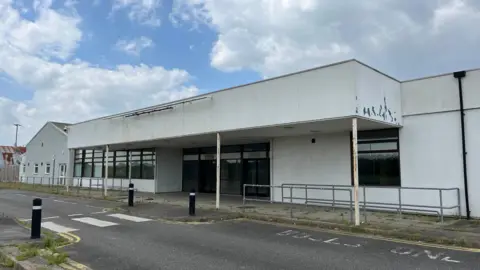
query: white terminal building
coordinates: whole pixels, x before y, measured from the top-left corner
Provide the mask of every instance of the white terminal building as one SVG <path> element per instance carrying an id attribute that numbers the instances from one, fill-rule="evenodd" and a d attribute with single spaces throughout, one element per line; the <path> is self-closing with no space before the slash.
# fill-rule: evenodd
<path id="1" fill-rule="evenodd" d="M 365 185 L 367 201 L 397 205 L 400 192 L 403 207 L 412 209 L 416 205 L 434 205 L 453 206 L 445 214 L 480 217 L 480 132 L 480 70 L 463 71 L 407 81 L 399 81 L 356 60 L 350 60 L 218 91 L 190 98 L 74 124 L 68 126 L 69 174 L 75 184 L 82 179 L 103 178 L 111 185 L 117 179 L 131 179 L 137 190 L 156 193 L 190 191 L 213 193 L 217 190 L 217 173 L 220 180 L 220 193 L 238 195 L 244 193 L 244 184 L 279 186 L 286 184 L 335 185 L 337 189 L 351 189 L 355 178 L 360 183 L 359 198 L 363 202 Z M 282 201 L 282 189 L 246 186 L 245 195 L 269 197 L 273 201 Z M 332 200 L 332 190 L 315 190 L 308 195 L 319 200 Z M 348 194 L 340 192 L 335 200 L 348 200 Z M 358 179 L 355 172 L 354 160 L 358 160 Z M 441 191 L 440 197 L 438 188 L 451 189 Z M 220 163 L 219 173 L 215 166 Z"/>

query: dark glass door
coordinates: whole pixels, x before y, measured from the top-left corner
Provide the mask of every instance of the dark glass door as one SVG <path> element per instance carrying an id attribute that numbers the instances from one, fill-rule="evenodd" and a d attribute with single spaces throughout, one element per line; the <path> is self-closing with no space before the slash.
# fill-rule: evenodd
<path id="1" fill-rule="evenodd" d="M 214 160 L 203 160 L 201 161 L 200 180 L 199 191 L 205 193 L 215 193 L 216 191 L 216 161 Z"/>
<path id="2" fill-rule="evenodd" d="M 263 185 L 270 185 L 269 166 L 269 159 L 249 159 L 244 161 L 244 184 Z M 245 189 L 245 195 L 249 196 L 270 197 L 270 187 L 251 187 L 247 186 Z"/>

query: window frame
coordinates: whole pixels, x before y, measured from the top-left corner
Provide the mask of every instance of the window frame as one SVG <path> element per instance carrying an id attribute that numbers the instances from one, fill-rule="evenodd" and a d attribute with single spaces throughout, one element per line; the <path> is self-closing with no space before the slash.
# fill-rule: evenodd
<path id="1" fill-rule="evenodd" d="M 34 163 L 34 167 L 33 174 L 36 175 L 39 173 L 39 164 L 38 163 Z"/>
<path id="2" fill-rule="evenodd" d="M 400 132 L 399 128 L 388 128 L 386 129 L 360 131 L 357 132 L 357 154 L 374 153 L 398 153 L 399 182 L 398 185 L 364 185 L 370 187 L 402 187 L 401 167 L 401 163 L 400 136 Z M 366 138 L 363 140 L 370 140 L 367 142 L 374 143 L 380 143 L 397 142 L 397 150 L 376 150 L 362 151 L 358 151 L 359 140 L 362 140 L 361 135 L 371 138 Z M 354 186 L 354 181 L 353 158 L 353 135 L 350 131 L 350 152 L 351 174 L 351 185 Z M 359 174 L 359 186 L 362 186 L 360 182 L 360 171 Z M 357 168 L 359 171 L 358 163 L 357 161 Z M 382 136 L 382 132 L 386 136 Z"/>
<path id="3" fill-rule="evenodd" d="M 45 169 L 44 174 L 49 175 L 50 175 L 51 171 L 51 166 L 50 162 L 46 162 L 45 165 Z M 48 168 L 48 173 L 47 171 Z"/>

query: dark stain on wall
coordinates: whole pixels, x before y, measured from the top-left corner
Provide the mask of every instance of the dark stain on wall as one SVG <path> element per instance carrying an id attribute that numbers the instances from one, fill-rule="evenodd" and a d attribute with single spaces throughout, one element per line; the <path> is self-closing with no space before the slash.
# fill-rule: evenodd
<path id="1" fill-rule="evenodd" d="M 373 116 L 380 117 L 385 121 L 387 121 L 393 123 L 397 123 L 396 112 L 394 111 L 392 112 L 391 108 L 389 108 L 387 104 L 386 97 L 384 97 L 383 102 L 384 100 L 383 104 L 379 104 L 378 106 L 364 107 L 363 110 L 363 115 L 366 116 L 372 117 Z M 378 111 L 377 113 L 377 109 L 378 107 Z"/>

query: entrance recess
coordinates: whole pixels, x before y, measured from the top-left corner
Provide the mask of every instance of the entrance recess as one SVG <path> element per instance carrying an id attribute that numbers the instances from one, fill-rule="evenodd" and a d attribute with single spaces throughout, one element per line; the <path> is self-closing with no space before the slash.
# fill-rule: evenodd
<path id="1" fill-rule="evenodd" d="M 270 185 L 269 172 L 269 159 L 245 159 L 244 162 L 244 184 L 265 185 Z M 245 187 L 245 196 L 251 196 L 270 197 L 270 188 L 266 187 Z"/>
<path id="2" fill-rule="evenodd" d="M 233 145 L 222 145 L 221 150 L 220 177 L 221 187 L 220 191 L 222 194 L 243 195 L 243 184 L 270 185 L 270 167 L 269 150 L 270 148 L 268 143 L 257 143 L 255 144 Z M 203 147 L 195 148 L 183 149 L 183 182 L 182 190 L 188 192 L 193 189 L 203 193 L 212 193 L 216 192 L 216 147 Z M 249 196 L 270 196 L 270 192 L 269 188 L 256 188 L 250 187 L 245 190 Z"/>
<path id="3" fill-rule="evenodd" d="M 200 180 L 199 191 L 205 193 L 212 193 L 216 192 L 216 161 L 214 160 L 203 160 L 201 161 L 200 170 Z"/>

